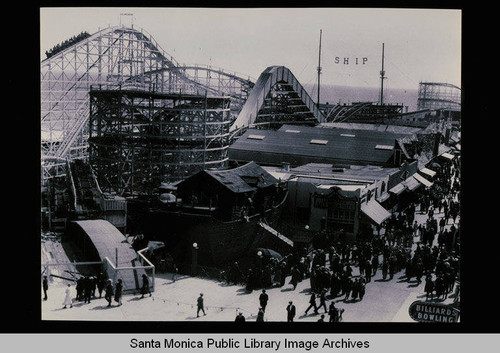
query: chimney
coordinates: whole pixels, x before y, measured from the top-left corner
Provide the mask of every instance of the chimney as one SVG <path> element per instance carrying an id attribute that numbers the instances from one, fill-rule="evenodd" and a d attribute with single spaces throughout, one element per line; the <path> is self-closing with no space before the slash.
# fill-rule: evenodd
<path id="1" fill-rule="evenodd" d="M 435 157 L 438 156 L 439 152 L 439 147 L 441 136 L 442 135 L 438 132 L 436 132 L 434 136 L 434 141 L 433 150 L 432 154 L 434 158 Z"/>
<path id="2" fill-rule="evenodd" d="M 290 171 L 290 163 L 286 162 L 282 162 L 282 169 L 283 167 L 284 171 L 288 171 L 286 172 Z"/>

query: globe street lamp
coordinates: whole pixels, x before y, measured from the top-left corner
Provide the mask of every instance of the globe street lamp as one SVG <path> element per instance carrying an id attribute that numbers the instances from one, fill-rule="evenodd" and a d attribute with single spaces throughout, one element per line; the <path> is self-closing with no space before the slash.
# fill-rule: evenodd
<path id="1" fill-rule="evenodd" d="M 191 275 L 194 276 L 196 275 L 197 264 L 198 250 L 198 245 L 195 241 L 192 245 L 192 260 Z"/>
<path id="2" fill-rule="evenodd" d="M 257 266 L 259 270 L 262 268 L 262 255 L 263 255 L 262 251 L 259 250 L 257 253 Z"/>

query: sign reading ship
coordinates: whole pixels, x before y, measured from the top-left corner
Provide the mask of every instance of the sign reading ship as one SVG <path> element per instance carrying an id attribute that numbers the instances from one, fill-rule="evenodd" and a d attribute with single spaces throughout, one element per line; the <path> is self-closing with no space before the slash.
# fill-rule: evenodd
<path id="1" fill-rule="evenodd" d="M 410 305 L 409 310 L 409 314 L 412 319 L 419 322 L 428 322 L 445 323 L 449 323 L 458 322 L 460 311 L 456 308 L 449 305 L 419 301 L 415 301 Z"/>

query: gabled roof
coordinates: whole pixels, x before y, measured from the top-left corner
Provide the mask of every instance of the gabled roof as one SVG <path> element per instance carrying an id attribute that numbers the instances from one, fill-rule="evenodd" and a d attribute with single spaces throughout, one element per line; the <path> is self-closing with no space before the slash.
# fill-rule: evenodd
<path id="1" fill-rule="evenodd" d="M 251 191 L 273 185 L 279 181 L 264 169 L 254 162 L 253 161 L 236 168 L 224 170 L 218 170 L 214 171 L 210 170 L 206 170 L 203 172 L 210 176 L 229 189 L 233 192 L 238 193 L 242 193 Z"/>

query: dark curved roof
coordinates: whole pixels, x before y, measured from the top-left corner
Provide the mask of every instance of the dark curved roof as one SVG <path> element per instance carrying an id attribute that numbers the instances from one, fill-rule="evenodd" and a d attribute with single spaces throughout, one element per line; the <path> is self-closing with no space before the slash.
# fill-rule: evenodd
<path id="1" fill-rule="evenodd" d="M 116 249 L 118 249 L 118 266 L 130 266 L 132 260 L 137 259 L 137 254 L 130 244 L 126 240 L 125 236 L 115 227 L 109 222 L 105 220 L 83 220 L 79 221 L 75 221 L 85 232 L 92 242 L 98 252 L 102 261 L 107 256 L 115 266 Z"/>
<path id="2" fill-rule="evenodd" d="M 132 267 L 141 266 L 141 264 L 137 259 L 137 253 L 127 241 L 125 237 L 117 228 L 107 221 L 99 220 L 90 220 L 72 221 L 82 229 L 91 241 L 98 253 L 101 260 L 108 258 L 112 264 L 116 267 L 116 248 L 118 251 L 118 267 Z M 122 269 L 116 274 L 110 266 L 105 266 L 109 278 L 116 280 L 119 278 L 123 280 L 123 292 L 136 291 L 142 284 L 142 275 L 146 273 L 143 268 L 133 269 Z"/>

